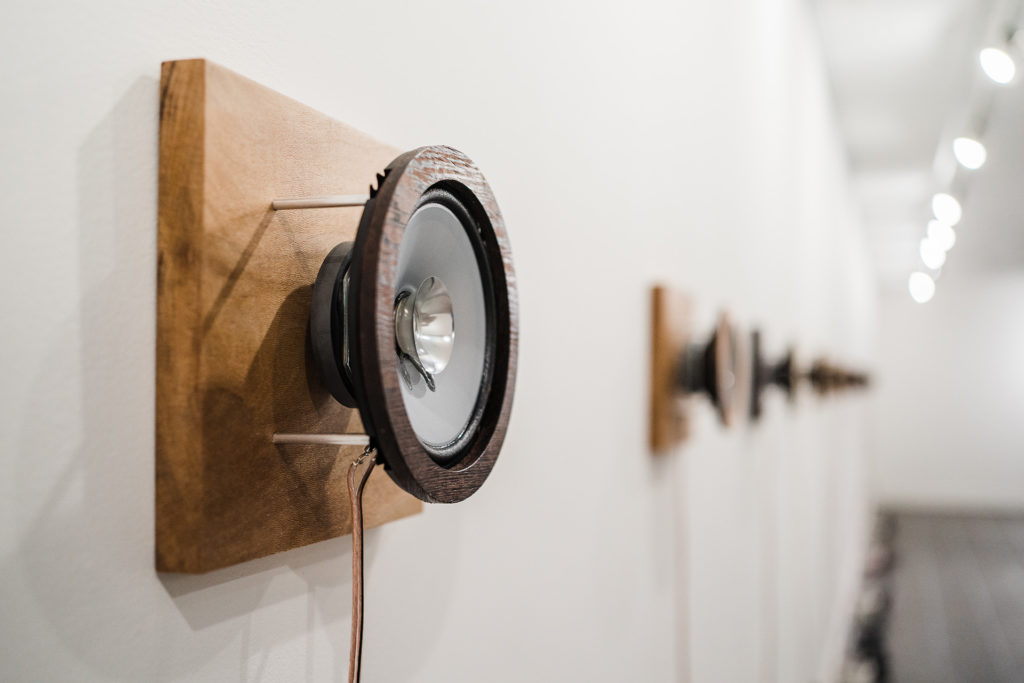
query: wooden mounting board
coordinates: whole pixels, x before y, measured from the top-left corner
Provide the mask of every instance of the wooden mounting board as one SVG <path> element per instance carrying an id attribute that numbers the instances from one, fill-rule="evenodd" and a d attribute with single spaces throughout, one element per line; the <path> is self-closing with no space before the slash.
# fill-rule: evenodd
<path id="1" fill-rule="evenodd" d="M 655 286 L 651 291 L 651 361 L 649 442 L 651 450 L 658 454 L 685 440 L 688 432 L 684 401 L 676 387 L 677 365 L 691 335 L 691 301 L 688 296 L 661 286 Z"/>
<path id="2" fill-rule="evenodd" d="M 371 181 L 399 152 L 267 88 L 202 59 L 163 63 L 161 83 L 159 163 L 156 432 L 156 564 L 158 571 L 203 572 L 349 533 L 351 522 L 346 476 L 349 464 L 363 448 L 313 445 L 273 445 L 273 433 L 363 433 L 358 413 L 336 403 L 319 384 L 309 357 L 307 334 L 311 287 L 325 254 L 337 243 L 353 239 L 362 210 L 346 208 L 273 212 L 269 203 L 276 198 L 366 193 Z M 369 527 L 420 512 L 423 504 L 398 488 L 380 468 L 370 478 L 364 496 L 364 519 Z"/>

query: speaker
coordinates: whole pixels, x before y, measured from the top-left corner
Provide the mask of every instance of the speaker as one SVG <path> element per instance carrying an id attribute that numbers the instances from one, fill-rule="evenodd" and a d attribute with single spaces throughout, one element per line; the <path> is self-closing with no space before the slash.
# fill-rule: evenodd
<path id="1" fill-rule="evenodd" d="M 752 361 L 751 372 L 750 413 L 751 418 L 758 419 L 762 413 L 762 403 L 763 393 L 768 386 L 775 385 L 784 391 L 791 400 L 795 394 L 795 388 L 799 379 L 795 361 L 795 352 L 791 349 L 778 361 L 771 363 L 766 360 L 761 349 L 761 335 L 759 330 L 753 330 L 751 334 L 751 357 Z"/>
<path id="2" fill-rule="evenodd" d="M 495 464 L 505 436 L 514 392 L 518 336 L 516 283 L 508 237 L 499 207 L 485 178 L 469 158 L 451 147 L 433 146 L 406 152 L 388 165 L 366 202 L 354 242 L 341 242 L 326 255 L 314 284 L 310 316 L 312 357 L 323 385 L 339 403 L 358 409 L 365 428 L 389 474 L 400 487 L 427 502 L 452 503 L 465 499 L 480 487 Z"/>
<path id="3" fill-rule="evenodd" d="M 687 393 L 703 393 L 709 398 L 716 409 L 722 422 L 727 425 L 732 424 L 734 417 L 734 399 L 737 381 L 737 357 L 734 331 L 726 315 L 722 314 L 709 341 L 703 344 L 690 342 L 682 351 L 682 357 L 677 365 L 677 384 L 681 390 Z"/>
<path id="4" fill-rule="evenodd" d="M 868 387 L 870 380 L 869 374 L 862 371 L 853 371 L 834 364 L 824 359 L 819 359 L 814 361 L 807 376 L 812 385 L 819 394 L 826 394 L 843 389 Z"/>

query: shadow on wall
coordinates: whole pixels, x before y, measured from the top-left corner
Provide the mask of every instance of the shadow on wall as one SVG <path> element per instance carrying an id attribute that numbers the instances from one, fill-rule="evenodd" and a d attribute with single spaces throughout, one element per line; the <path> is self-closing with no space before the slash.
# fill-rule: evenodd
<path id="1" fill-rule="evenodd" d="M 313 679 L 313 639 L 317 623 L 333 630 L 335 675 L 341 680 L 346 673 L 349 612 L 348 592 L 351 551 L 347 536 L 199 576 L 159 575 L 154 570 L 153 510 L 154 502 L 154 340 L 155 324 L 158 80 L 141 76 L 78 149 L 80 319 L 68 318 L 60 324 L 36 384 L 40 391 L 25 398 L 27 423 L 16 475 L 22 483 L 39 477 L 40 461 L 52 472 L 47 500 L 36 505 L 43 512 L 27 523 L 24 541 L 0 574 L 7 585 L 25 585 L 63 647 L 96 675 L 127 680 L 172 680 L 196 671 L 241 637 L 242 677 L 246 678 L 247 662 L 261 652 L 260 669 L 273 645 L 307 634 L 307 678 Z M 457 530 L 441 539 L 436 562 L 408 590 L 421 613 L 438 615 L 451 586 L 458 539 Z M 291 620 L 253 634 L 251 614 L 257 609 L 306 594 L 309 614 L 304 625 Z M 418 640 L 413 625 L 395 624 L 397 635 L 415 644 L 396 666 L 413 673 L 430 652 L 432 639 Z M 52 426 L 64 400 L 74 401 L 76 388 L 81 406 L 80 440 Z M 379 533 L 367 533 L 367 561 L 372 566 Z M 52 387 L 67 387 L 67 397 L 56 395 Z M 274 581 L 292 573 L 301 581 Z M 391 599 L 407 599 L 401 587 Z"/>

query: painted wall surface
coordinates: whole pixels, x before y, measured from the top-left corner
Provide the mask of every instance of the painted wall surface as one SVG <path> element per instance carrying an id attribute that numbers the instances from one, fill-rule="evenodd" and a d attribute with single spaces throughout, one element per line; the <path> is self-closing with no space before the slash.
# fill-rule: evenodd
<path id="1" fill-rule="evenodd" d="M 934 299 L 924 305 L 915 304 L 903 291 L 885 296 L 879 313 L 886 333 L 880 337 L 878 397 L 875 418 L 877 438 L 875 473 L 880 502 L 893 506 L 979 509 L 1024 509 L 1024 422 L 1020 419 L 1024 398 L 1024 321 L 1018 312 L 1024 296 L 1024 274 L 1009 272 L 941 280 Z"/>
<path id="2" fill-rule="evenodd" d="M 648 287 L 657 280 L 692 291 L 705 329 L 724 305 L 741 325 L 760 324 L 773 354 L 793 339 L 806 355 L 827 351 L 854 363 L 871 359 L 875 295 L 807 3 L 789 0 L 715 2 L 242 2 L 238 0 L 80 3 L 43 1 L 7 7 L 0 28 L 0 178 L 4 240 L 0 255 L 3 377 L 0 390 L 0 678 L 6 681 L 323 681 L 344 679 L 348 654 L 350 549 L 346 537 L 199 577 L 159 576 L 153 570 L 154 331 L 158 80 L 161 60 L 205 56 L 403 148 L 442 142 L 463 149 L 484 169 L 506 213 L 520 279 L 521 351 L 516 401 L 505 451 L 486 487 L 463 505 L 441 507 L 367 533 L 366 681 L 827 681 L 841 653 L 868 520 L 864 399 L 800 397 L 794 406 L 773 394 L 761 425 L 724 431 L 706 405 L 695 405 L 693 439 L 677 452 L 654 458 L 647 451 Z"/>

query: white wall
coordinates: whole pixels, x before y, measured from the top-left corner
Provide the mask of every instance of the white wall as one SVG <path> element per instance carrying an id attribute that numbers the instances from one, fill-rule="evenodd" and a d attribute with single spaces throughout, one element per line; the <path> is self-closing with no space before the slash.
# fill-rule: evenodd
<path id="1" fill-rule="evenodd" d="M 914 303 L 904 291 L 885 296 L 879 313 L 884 331 L 879 342 L 879 389 L 876 407 L 877 441 L 875 471 L 880 502 L 891 506 L 960 509 L 1024 509 L 1024 423 L 1020 414 L 1024 401 L 1024 319 L 1019 313 L 1024 296 L 1024 275 L 1011 272 L 940 279 L 934 299 L 923 306 Z"/>
<path id="2" fill-rule="evenodd" d="M 401 147 L 442 142 L 464 149 L 485 170 L 501 202 L 512 237 L 521 287 L 522 333 L 518 391 L 506 450 L 486 487 L 473 499 L 369 532 L 365 679 L 371 681 L 748 681 L 802 681 L 829 678 L 841 649 L 867 523 L 862 399 L 803 397 L 791 408 L 774 395 L 760 427 L 722 431 L 705 405 L 697 406 L 695 436 L 681 452 L 655 459 L 646 452 L 648 286 L 659 279 L 694 292 L 703 324 L 727 304 L 740 322 L 762 324 L 773 353 L 795 339 L 808 354 L 827 350 L 852 362 L 870 358 L 875 300 L 812 27 L 799 0 L 761 2 L 493 3 L 186 2 L 39 2 L 8 7 L 1 25 L 0 189 L 3 205 L 0 455 L 0 677 L 5 680 L 304 681 L 343 679 L 347 664 L 350 553 L 346 537 L 201 577 L 159 576 L 153 572 L 153 370 L 158 73 L 161 59 L 206 56 Z"/>

